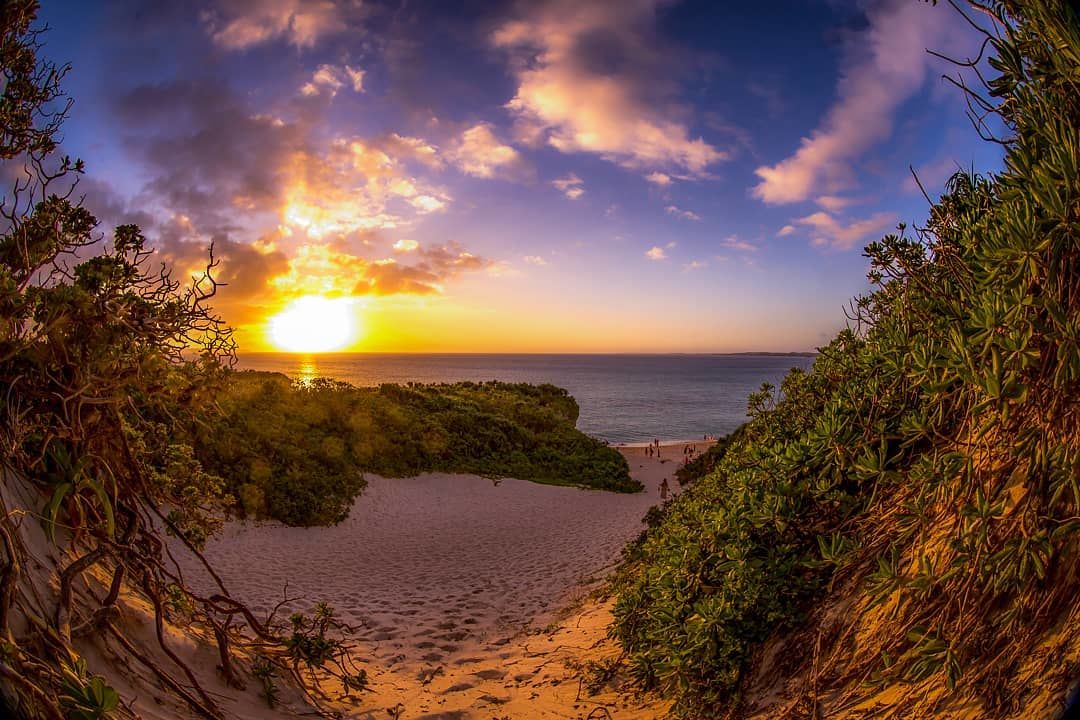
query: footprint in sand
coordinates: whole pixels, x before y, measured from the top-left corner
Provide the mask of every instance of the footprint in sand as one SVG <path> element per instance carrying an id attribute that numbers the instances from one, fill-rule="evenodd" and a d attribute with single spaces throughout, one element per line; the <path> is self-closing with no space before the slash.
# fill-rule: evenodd
<path id="1" fill-rule="evenodd" d="M 483 680 L 499 680 L 505 677 L 505 672 L 495 669 L 486 669 L 470 673 L 473 675 Z"/>

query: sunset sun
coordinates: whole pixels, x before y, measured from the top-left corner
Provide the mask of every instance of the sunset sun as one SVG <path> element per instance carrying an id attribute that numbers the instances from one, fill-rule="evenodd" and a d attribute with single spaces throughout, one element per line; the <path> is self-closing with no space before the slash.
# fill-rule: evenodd
<path id="1" fill-rule="evenodd" d="M 269 321 L 269 336 L 273 344 L 282 351 L 308 353 L 325 352 L 343 349 L 357 337 L 357 325 L 351 300 L 347 298 L 332 299 L 316 296 L 306 296 L 294 301 Z"/>

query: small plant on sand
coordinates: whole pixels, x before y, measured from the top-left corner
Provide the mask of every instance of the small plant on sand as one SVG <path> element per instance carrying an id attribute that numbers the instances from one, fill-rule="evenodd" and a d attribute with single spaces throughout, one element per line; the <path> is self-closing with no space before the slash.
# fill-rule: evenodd
<path id="1" fill-rule="evenodd" d="M 339 637 L 343 633 L 353 634 L 354 630 L 336 619 L 334 611 L 328 604 L 319 602 L 310 616 L 303 613 L 295 613 L 290 616 L 291 633 L 284 642 L 288 657 L 297 671 L 302 665 L 310 674 L 310 679 L 316 685 L 320 684 L 316 671 L 329 666 L 335 666 L 339 671 L 335 676 L 342 684 L 347 695 L 354 691 L 361 692 L 368 688 L 368 678 L 365 670 L 353 665 L 350 645 Z"/>
<path id="2" fill-rule="evenodd" d="M 619 671 L 623 666 L 623 656 L 617 656 L 595 661 L 587 661 L 581 669 L 584 689 L 589 696 L 595 696 L 604 690 L 616 677 Z"/>
<path id="3" fill-rule="evenodd" d="M 261 683 L 263 696 L 269 708 L 274 709 L 279 701 L 279 688 L 276 681 L 278 674 L 277 669 L 272 661 L 265 656 L 260 654 L 255 659 L 252 669 L 252 674 Z"/>
<path id="4" fill-rule="evenodd" d="M 63 677 L 60 698 L 60 705 L 71 720 L 106 720 L 114 716 L 114 712 L 119 706 L 119 694 L 105 682 L 104 678 L 89 673 L 84 660 L 80 658 L 70 664 L 64 664 L 61 669 Z"/>

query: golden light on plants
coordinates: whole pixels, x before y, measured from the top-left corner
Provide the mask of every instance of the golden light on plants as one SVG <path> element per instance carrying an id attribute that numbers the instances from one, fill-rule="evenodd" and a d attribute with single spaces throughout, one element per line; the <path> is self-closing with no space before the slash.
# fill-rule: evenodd
<path id="1" fill-rule="evenodd" d="M 358 337 L 358 330 L 354 305 L 351 298 L 329 298 L 318 296 L 305 296 L 294 301 L 278 314 L 270 318 L 268 326 L 269 337 L 274 346 L 283 351 L 311 353 L 325 352 L 344 349 Z"/>

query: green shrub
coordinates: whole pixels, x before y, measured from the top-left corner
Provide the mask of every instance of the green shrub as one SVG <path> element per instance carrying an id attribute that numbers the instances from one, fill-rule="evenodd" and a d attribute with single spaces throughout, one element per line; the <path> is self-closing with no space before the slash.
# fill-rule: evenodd
<path id="1" fill-rule="evenodd" d="M 575 429 L 578 405 L 564 390 L 551 386 L 494 382 L 427 385 L 384 385 L 377 388 L 358 388 L 328 379 L 294 385 L 281 375 L 245 372 L 235 373 L 219 402 L 220 413 L 207 417 L 196 429 L 198 459 L 223 477 L 246 515 L 259 515 L 261 507 L 269 517 L 294 525 L 326 525 L 344 520 L 353 500 L 363 487 L 362 471 L 389 477 L 403 477 L 431 471 L 470 473 L 628 492 L 637 492 L 643 487 L 629 476 L 629 466 L 617 451 Z"/>
<path id="2" fill-rule="evenodd" d="M 750 398 L 751 419 L 706 475 L 694 481 L 648 529 L 620 576 L 613 633 L 625 647 L 639 681 L 674 696 L 676 714 L 713 718 L 736 705 L 752 653 L 764 639 L 802 623 L 839 575 L 857 580 L 847 624 L 889 607 L 876 621 L 874 640 L 854 649 L 834 677 L 871 678 L 877 687 L 938 677 L 945 686 L 999 708 L 1021 697 L 1014 667 L 1076 601 L 1080 520 L 1080 204 L 1080 21 L 1065 2 L 1035 1 L 991 6 L 1002 36 L 988 39 L 999 76 L 988 84 L 1008 132 L 1004 173 L 987 178 L 958 172 L 913 238 L 904 229 L 866 248 L 877 290 L 853 303 L 856 324 L 823 349 L 810 372 L 792 371 L 778 396 L 770 387 Z"/>

